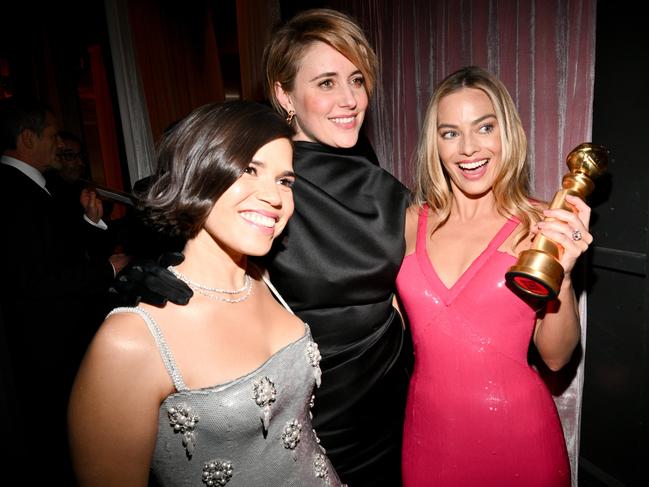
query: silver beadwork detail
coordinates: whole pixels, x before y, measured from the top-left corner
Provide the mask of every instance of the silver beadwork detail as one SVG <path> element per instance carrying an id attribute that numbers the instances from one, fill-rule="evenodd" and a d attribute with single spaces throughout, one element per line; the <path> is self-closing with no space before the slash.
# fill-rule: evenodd
<path id="1" fill-rule="evenodd" d="M 287 424 L 282 435 L 282 440 L 286 449 L 295 449 L 300 440 L 302 426 L 296 418 Z"/>
<path id="2" fill-rule="evenodd" d="M 309 406 L 310 410 L 309 409 L 309 414 L 311 421 L 313 418 L 313 414 L 311 409 L 314 407 L 315 401 L 315 396 L 316 395 L 312 394 L 309 402 Z"/>
<path id="3" fill-rule="evenodd" d="M 214 486 L 223 486 L 227 484 L 232 477 L 233 473 L 233 467 L 232 462 L 225 460 L 220 460 L 212 460 L 204 464 L 202 474 L 202 482 L 211 487 Z"/>
<path id="4" fill-rule="evenodd" d="M 326 454 L 326 450 L 322 445 L 320 440 L 315 430 L 316 429 L 312 429 L 313 434 L 314 438 L 320 449 L 323 454 Z"/>
<path id="5" fill-rule="evenodd" d="M 195 440 L 194 431 L 196 424 L 199 420 L 197 415 L 192 414 L 192 409 L 184 403 L 180 403 L 173 407 L 168 408 L 167 412 L 170 424 L 174 431 L 174 433 L 182 433 L 182 443 L 186 450 L 186 454 L 188 458 L 191 458 L 193 454 L 195 446 Z"/>
<path id="6" fill-rule="evenodd" d="M 306 353 L 308 362 L 314 369 L 314 375 L 317 387 L 320 387 L 321 383 L 321 370 L 319 366 L 321 359 L 321 355 L 317 343 L 311 341 L 307 344 L 306 349 Z"/>
<path id="7" fill-rule="evenodd" d="M 254 382 L 253 387 L 254 398 L 257 405 L 262 408 L 262 420 L 264 431 L 268 431 L 269 424 L 271 417 L 271 405 L 276 401 L 276 388 L 272 380 L 265 376 Z"/>
<path id="8" fill-rule="evenodd" d="M 322 479 L 325 483 L 325 485 L 329 485 L 329 471 L 326 458 L 323 454 L 316 454 L 314 457 L 313 464 L 315 477 Z"/>

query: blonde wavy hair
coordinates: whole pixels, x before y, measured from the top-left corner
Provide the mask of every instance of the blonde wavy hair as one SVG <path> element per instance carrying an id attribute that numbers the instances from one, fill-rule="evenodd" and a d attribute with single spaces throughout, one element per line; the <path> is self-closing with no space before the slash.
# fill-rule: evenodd
<path id="1" fill-rule="evenodd" d="M 501 81 L 485 69 L 475 66 L 467 66 L 453 73 L 444 79 L 435 90 L 428 106 L 422 132 L 415 155 L 415 200 L 422 206 L 425 202 L 440 216 L 435 228 L 441 227 L 448 219 L 451 211 L 452 196 L 449 178 L 440 159 L 438 147 L 438 106 L 443 98 L 464 88 L 480 89 L 488 96 L 493 106 L 500 129 L 502 152 L 502 162 L 494 181 L 493 192 L 498 213 L 506 217 L 514 217 L 523 223 L 522 230 L 516 233 L 515 241 L 518 245 L 529 233 L 530 227 L 541 218 L 541 210 L 529 194 L 529 168 L 527 162 L 527 140 L 515 105 L 508 91 Z"/>

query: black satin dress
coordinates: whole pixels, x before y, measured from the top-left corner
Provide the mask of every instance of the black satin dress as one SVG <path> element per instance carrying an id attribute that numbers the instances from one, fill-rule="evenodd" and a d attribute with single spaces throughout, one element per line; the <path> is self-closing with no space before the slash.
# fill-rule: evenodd
<path id="1" fill-rule="evenodd" d="M 404 232 L 405 212 L 410 196 L 409 191 L 391 175 L 372 162 L 357 149 L 336 149 L 316 143 L 296 142 L 294 156 L 294 168 L 298 176 L 294 189 L 295 212 L 284 233 L 264 260 L 273 283 L 296 314 L 309 325 L 322 354 L 322 387 L 316 392 L 313 425 L 342 481 L 352 486 L 401 486 L 400 454 L 404 409 L 412 358 L 411 337 L 404 332 L 400 317 L 392 305 L 396 276 L 405 252 Z"/>

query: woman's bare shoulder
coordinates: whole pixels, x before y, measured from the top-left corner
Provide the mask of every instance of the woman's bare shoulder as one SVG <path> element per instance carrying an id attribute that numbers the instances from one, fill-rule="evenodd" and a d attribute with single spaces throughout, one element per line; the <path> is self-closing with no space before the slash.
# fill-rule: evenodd
<path id="1" fill-rule="evenodd" d="M 89 351 L 95 354 L 100 354 L 108 359 L 135 361 L 144 360 L 148 358 L 151 351 L 156 349 L 154 340 L 143 318 L 136 312 L 121 312 L 109 315 L 99 328 L 91 344 Z"/>
<path id="2" fill-rule="evenodd" d="M 117 390 L 126 387 L 135 394 L 136 389 L 143 397 L 154 396 L 154 402 L 168 394 L 171 386 L 168 375 L 160 359 L 160 352 L 152 335 L 142 317 L 135 313 L 128 312 L 114 314 L 107 317 L 98 330 L 89 346 L 78 373 L 77 381 L 85 387 L 100 380 L 104 392 Z"/>
<path id="3" fill-rule="evenodd" d="M 406 226 L 416 225 L 418 220 L 419 215 L 423 208 L 420 204 L 413 204 L 406 209 Z"/>
<path id="4" fill-rule="evenodd" d="M 416 248 L 417 231 L 418 227 L 419 216 L 423 208 L 421 204 L 414 204 L 407 208 L 406 213 L 405 233 L 406 249 L 405 255 L 408 255 L 414 252 Z"/>

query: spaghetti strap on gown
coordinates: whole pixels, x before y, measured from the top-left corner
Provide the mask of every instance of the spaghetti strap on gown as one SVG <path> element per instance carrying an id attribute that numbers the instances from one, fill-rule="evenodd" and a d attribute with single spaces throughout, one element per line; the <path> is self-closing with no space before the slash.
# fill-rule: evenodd
<path id="1" fill-rule="evenodd" d="M 515 261 L 514 257 L 498 249 L 517 226 L 517 221 L 508 220 L 486 248 L 449 289 L 443 284 L 432 265 L 426 248 L 427 208 L 420 213 L 415 254 L 406 255 L 397 279 L 397 287 L 410 323 L 415 351 L 415 364 L 407 401 L 402 455 L 403 485 L 412 487 L 429 485 L 499 487 L 515 486 L 536 487 L 566 487 L 570 485 L 570 471 L 565 443 L 556 407 L 548 390 L 538 374 L 527 362 L 527 352 L 535 322 L 535 311 L 505 285 L 505 272 Z"/>

